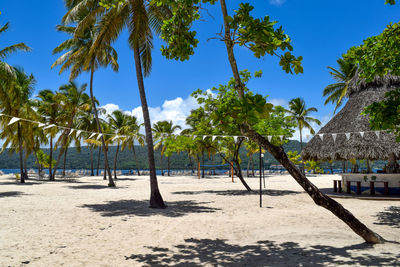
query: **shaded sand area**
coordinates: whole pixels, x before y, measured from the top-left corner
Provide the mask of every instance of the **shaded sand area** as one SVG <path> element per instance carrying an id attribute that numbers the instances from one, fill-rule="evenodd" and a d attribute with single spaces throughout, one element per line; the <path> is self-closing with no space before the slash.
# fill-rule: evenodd
<path id="1" fill-rule="evenodd" d="M 149 183 L 147 177 L 122 177 L 118 180 L 116 189 L 106 188 L 106 182 L 98 177 L 84 177 L 72 181 L 44 182 L 30 180 L 26 185 L 16 184 L 12 177 L 2 176 L 0 180 L 0 266 L 158 266 L 162 265 L 181 266 L 329 266 L 343 265 L 388 266 L 400 265 L 400 245 L 393 243 L 371 246 L 366 244 L 343 223 L 326 210 L 315 205 L 290 176 L 266 177 L 267 188 L 263 196 L 264 206 L 260 209 L 258 194 L 248 194 L 238 180 L 233 184 L 228 177 L 197 179 L 193 177 L 159 177 L 160 189 L 169 208 L 165 210 L 152 210 L 148 208 Z M 377 201 L 353 199 L 336 199 L 363 222 L 389 240 L 400 242 L 400 201 Z M 310 178 L 318 187 L 331 189 L 332 183 L 338 176 L 324 175 Z M 258 189 L 258 179 L 248 178 L 249 183 L 253 189 Z"/>

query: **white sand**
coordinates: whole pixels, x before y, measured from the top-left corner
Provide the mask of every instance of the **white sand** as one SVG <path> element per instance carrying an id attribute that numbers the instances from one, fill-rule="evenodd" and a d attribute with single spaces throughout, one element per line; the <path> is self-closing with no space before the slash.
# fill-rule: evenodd
<path id="1" fill-rule="evenodd" d="M 267 190 L 263 197 L 263 208 L 259 208 L 259 198 L 257 194 L 247 194 L 238 179 L 233 184 L 228 177 L 204 179 L 199 180 L 194 177 L 159 177 L 160 190 L 169 207 L 165 210 L 153 210 L 148 208 L 149 185 L 148 177 L 123 177 L 117 181 L 118 189 L 106 188 L 107 182 L 98 177 L 85 177 L 73 182 L 47 182 L 29 181 L 27 185 L 16 184 L 11 177 L 1 176 L 0 184 L 0 266 L 136 266 L 182 265 L 187 266 L 307 266 L 366 265 L 371 266 L 400 265 L 400 245 L 391 243 L 372 246 L 367 245 L 342 222 L 328 211 L 315 205 L 290 176 L 267 177 Z M 350 199 L 336 199 L 365 224 L 387 239 L 400 242 L 400 202 Z M 338 176 L 327 175 L 310 178 L 319 188 L 332 188 L 332 180 Z M 258 179 L 250 178 L 249 183 L 253 189 L 258 189 Z M 392 206 L 394 210 L 390 212 L 385 209 Z"/>

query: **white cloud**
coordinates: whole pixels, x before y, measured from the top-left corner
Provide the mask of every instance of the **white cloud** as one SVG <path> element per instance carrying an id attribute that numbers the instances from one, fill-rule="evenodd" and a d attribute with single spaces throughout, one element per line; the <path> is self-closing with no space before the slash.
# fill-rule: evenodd
<path id="1" fill-rule="evenodd" d="M 267 103 L 268 102 L 274 105 L 275 106 L 277 105 L 282 106 L 287 108 L 288 106 L 288 101 L 284 99 L 278 98 L 273 98 L 271 99 L 267 99 Z"/>
<path id="2" fill-rule="evenodd" d="M 285 0 L 270 0 L 269 3 L 276 6 L 280 6 L 287 1 Z"/>
<path id="3" fill-rule="evenodd" d="M 195 109 L 199 107 L 196 100 L 190 96 L 185 99 L 178 97 L 172 100 L 165 100 L 162 106 L 153 107 L 149 107 L 149 111 L 151 123 L 153 124 L 159 121 L 167 120 L 168 121 L 172 121 L 174 125 L 181 125 L 182 129 L 187 128 L 186 121 L 186 117 L 190 115 L 191 110 Z M 143 123 L 143 116 L 142 107 L 140 106 L 135 108 L 130 111 L 123 111 L 128 114 L 135 115 L 138 119 L 139 123 Z M 109 114 L 116 110 L 120 109 L 118 105 L 112 104 L 107 104 L 101 107 L 107 110 L 107 114 Z"/>

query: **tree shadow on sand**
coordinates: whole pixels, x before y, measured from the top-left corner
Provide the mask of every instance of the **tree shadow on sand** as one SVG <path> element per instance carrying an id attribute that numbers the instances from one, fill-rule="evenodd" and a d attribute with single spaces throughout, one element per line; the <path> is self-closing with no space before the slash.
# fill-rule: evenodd
<path id="1" fill-rule="evenodd" d="M 7 192 L 0 192 L 0 198 L 11 197 L 19 197 L 23 195 L 25 195 L 25 193 L 24 192 L 16 191 L 11 191 Z"/>
<path id="2" fill-rule="evenodd" d="M 326 264 L 343 265 L 350 265 L 354 264 L 367 266 L 372 265 L 376 266 L 389 265 L 394 265 L 398 263 L 399 252 L 387 253 L 377 256 L 363 254 L 368 248 L 373 249 L 373 247 L 365 243 L 339 248 L 328 246 L 322 246 L 300 247 L 299 244 L 292 242 L 278 243 L 271 241 L 260 241 L 255 245 L 245 245 L 245 246 L 229 244 L 226 240 L 214 239 L 185 239 L 185 243 L 178 245 L 173 249 L 154 247 L 146 247 L 152 251 L 147 254 L 133 254 L 124 258 L 128 261 L 135 261 L 141 265 L 148 266 L 253 266 L 325 266 Z"/>
<path id="3" fill-rule="evenodd" d="M 122 186 L 114 187 L 110 187 L 106 185 L 99 185 L 87 184 L 83 184 L 85 185 L 72 186 L 68 186 L 68 188 L 73 189 L 110 189 L 114 190 L 116 189 L 127 188 L 125 187 L 120 187 Z"/>
<path id="4" fill-rule="evenodd" d="M 377 213 L 376 217 L 378 218 L 378 222 L 373 223 L 375 224 L 382 225 L 386 225 L 391 226 L 395 228 L 400 228 L 400 206 L 392 206 L 387 208 L 386 207 L 385 211 Z"/>
<path id="5" fill-rule="evenodd" d="M 110 201 L 104 204 L 87 204 L 80 206 L 83 208 L 88 208 L 93 211 L 101 213 L 102 216 L 110 217 L 115 216 L 121 216 L 128 215 L 146 217 L 156 215 L 161 215 L 167 217 L 181 217 L 188 214 L 195 213 L 212 213 L 217 211 L 221 209 L 209 207 L 205 205 L 213 202 L 205 202 L 183 201 L 167 202 L 168 208 L 164 209 L 149 209 L 149 201 L 125 200 L 120 200 L 118 201 Z"/>
<path id="6" fill-rule="evenodd" d="M 173 192 L 173 194 L 184 195 L 189 195 L 208 194 L 213 194 L 225 196 L 236 196 L 255 195 L 259 195 L 259 191 L 236 190 L 235 190 L 207 190 L 203 191 L 179 191 Z M 301 194 L 301 192 L 292 191 L 288 190 L 269 190 L 267 189 L 262 191 L 262 195 L 271 196 L 281 196 L 292 195 Z"/>

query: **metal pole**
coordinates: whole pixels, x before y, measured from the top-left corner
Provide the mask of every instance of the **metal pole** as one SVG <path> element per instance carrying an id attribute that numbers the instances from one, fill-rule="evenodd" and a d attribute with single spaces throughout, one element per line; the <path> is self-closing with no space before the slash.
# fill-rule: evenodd
<path id="1" fill-rule="evenodd" d="M 260 158 L 259 162 L 260 168 L 259 167 L 260 173 L 260 207 L 262 207 L 262 169 L 261 171 L 262 167 L 261 169 L 262 165 L 262 150 L 260 145 L 260 153 L 259 158 Z"/>
<path id="2" fill-rule="evenodd" d="M 264 163 L 264 154 L 261 154 L 262 162 L 262 172 L 263 182 L 264 188 L 266 188 L 265 177 L 264 168 L 265 170 Z"/>

